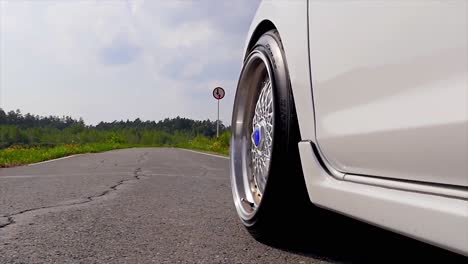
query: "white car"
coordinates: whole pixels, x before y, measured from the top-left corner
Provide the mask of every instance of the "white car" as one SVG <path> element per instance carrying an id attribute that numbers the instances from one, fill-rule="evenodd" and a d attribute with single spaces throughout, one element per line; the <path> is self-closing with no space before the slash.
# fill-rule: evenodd
<path id="1" fill-rule="evenodd" d="M 261 3 L 249 31 L 233 109 L 231 149 L 231 177 L 234 201 L 241 221 L 257 239 L 273 237 L 294 224 L 301 216 L 301 210 L 313 210 L 307 207 L 309 200 L 316 206 L 334 211 L 363 221 L 464 255 L 468 254 L 468 4 L 465 0 L 441 1 L 414 0 L 400 1 L 359 1 L 269 0 Z M 320 225 L 317 218 L 310 225 Z"/>

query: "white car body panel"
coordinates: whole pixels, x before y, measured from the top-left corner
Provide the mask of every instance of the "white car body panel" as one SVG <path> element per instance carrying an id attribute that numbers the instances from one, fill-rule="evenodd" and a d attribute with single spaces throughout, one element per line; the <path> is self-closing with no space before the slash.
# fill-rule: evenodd
<path id="1" fill-rule="evenodd" d="M 334 87 L 350 98 L 356 106 L 338 99 L 330 106 L 318 105 L 319 112 L 314 112 L 314 104 L 321 96 L 328 100 L 331 96 L 326 89 L 327 82 L 342 73 L 353 71 L 357 74 L 357 81 L 366 82 L 363 73 L 371 74 L 372 70 L 364 67 L 377 67 L 375 74 L 382 74 L 388 78 L 386 70 L 392 70 L 399 74 L 403 74 L 397 66 L 405 64 L 424 64 L 423 56 L 427 55 L 426 61 L 434 62 L 435 58 L 430 56 L 436 46 L 450 48 L 453 43 L 467 43 L 451 34 L 460 33 L 460 28 L 456 26 L 447 32 L 443 32 L 450 22 L 443 22 L 443 28 L 434 27 L 436 32 L 445 34 L 446 41 L 453 40 L 451 44 L 444 44 L 442 39 L 420 49 L 405 46 L 401 40 L 394 45 L 393 54 L 378 54 L 382 45 L 388 48 L 388 41 L 375 25 L 374 32 L 380 38 L 376 38 L 357 27 L 366 25 L 358 22 L 353 29 L 353 22 L 343 9 L 339 16 L 333 17 L 338 21 L 342 15 L 348 25 L 339 23 L 335 26 L 332 19 L 320 10 L 329 12 L 333 4 L 337 7 L 370 2 L 362 1 L 310 1 L 310 6 L 307 1 L 266 0 L 261 3 L 247 36 L 246 50 L 259 24 L 266 20 L 271 21 L 281 36 L 286 56 L 301 134 L 302 141 L 299 145 L 302 165 L 310 200 L 317 205 L 361 220 L 468 256 L 468 189 L 461 187 L 447 188 L 443 186 L 419 185 L 418 181 L 429 181 L 450 184 L 467 185 L 467 170 L 458 158 L 467 160 L 466 130 L 467 120 L 467 87 L 466 72 L 459 72 L 466 64 L 466 48 L 444 53 L 451 57 L 441 59 L 439 66 L 435 66 L 435 76 L 407 76 L 402 82 L 418 84 L 413 89 L 401 88 L 398 93 L 378 95 L 374 90 L 370 95 L 355 93 L 338 86 Z M 354 144 L 350 141 L 342 142 L 338 135 L 345 135 L 382 130 L 397 131 L 405 126 L 421 131 L 423 127 L 430 127 L 438 124 L 448 129 L 440 134 L 452 138 L 439 138 L 424 150 L 415 150 L 411 155 L 421 155 L 409 163 L 402 159 L 388 160 L 391 154 L 381 153 L 380 157 L 371 157 L 365 151 L 378 151 L 372 144 L 386 144 L 363 137 L 360 141 L 364 145 L 364 151 L 358 151 L 354 148 L 346 152 Z M 448 167 L 434 161 L 442 155 L 427 152 L 443 147 L 454 160 L 446 161 L 455 167 L 447 173 L 441 172 Z M 408 184 L 403 181 L 346 174 L 344 168 L 351 169 L 355 172 L 380 172 L 376 176 L 393 176 L 391 178 L 417 180 Z M 430 135 L 425 135 L 420 139 L 411 134 L 401 135 L 407 144 L 425 144 L 438 133 L 434 129 Z M 410 34 L 421 28 L 421 24 L 415 28 L 404 29 L 401 38 L 407 37 L 416 44 L 421 44 L 422 39 L 428 41 L 426 31 L 420 39 Z M 311 62 L 309 56 L 308 18 L 311 24 L 311 33 L 317 30 L 319 35 L 310 37 L 310 47 L 320 50 L 311 50 Z M 317 124 L 326 126 L 317 129 L 321 136 L 316 136 L 315 119 L 320 113 L 325 115 Z M 327 23 L 316 25 L 320 18 L 308 17 L 308 6 L 312 15 L 325 16 Z M 399 109 L 390 108 L 400 98 L 406 97 Z M 455 71 L 451 74 L 437 72 L 442 66 Z M 405 115 L 403 120 L 392 120 L 412 109 L 411 115 Z M 466 7 L 465 11 L 447 20 L 455 20 L 464 14 L 466 27 Z M 367 41 L 367 46 L 359 46 L 357 42 L 349 43 L 353 40 Z M 412 100 L 417 104 L 423 104 L 420 109 L 410 108 Z M 325 156 L 313 150 L 319 143 Z M 401 150 L 394 150 L 393 155 L 410 155 Z M 352 30 L 353 34 L 344 32 L 340 41 L 339 34 L 342 29 Z M 380 4 L 403 3 L 403 1 L 381 1 Z M 312 43 L 322 38 L 327 39 L 326 44 Z M 435 103 L 439 109 L 432 109 L 428 103 Z M 448 60 L 455 60 L 457 65 L 448 65 Z M 430 173 L 423 165 L 436 170 Z M 425 77 L 429 79 L 431 85 L 426 86 Z M 448 147 L 443 145 L 443 139 L 450 143 Z M 372 164 L 367 163 L 368 158 L 375 159 Z M 341 62 L 340 56 L 346 58 L 345 64 Z M 381 135 L 378 140 L 390 140 Z M 373 15 L 368 13 L 361 22 Z M 358 10 L 350 7 L 355 16 Z M 400 28 L 393 28 L 397 36 Z M 457 58 L 452 52 L 461 52 Z M 443 90 L 444 85 L 450 86 L 447 91 Z M 377 81 L 371 76 L 370 84 Z M 395 122 L 387 124 L 385 118 Z M 332 43 L 331 38 L 335 39 L 340 43 Z M 455 124 L 456 128 L 450 129 L 450 124 Z M 426 119 L 428 115 L 433 115 L 433 119 Z M 441 102 L 448 99 L 454 103 Z M 361 154 L 365 156 L 364 161 L 360 159 Z M 429 89 L 427 95 L 422 89 Z M 405 167 L 395 169 L 399 164 Z M 463 1 L 453 1 L 459 5 Z M 390 167 L 386 162 L 393 162 Z"/>
<path id="2" fill-rule="evenodd" d="M 309 5 L 310 54 L 318 145 L 322 153 L 334 168 L 340 172 L 463 186 L 468 186 L 468 27 L 467 23 L 468 1 L 428 1 L 424 0 L 398 1 L 311 1 Z"/>
<path id="3" fill-rule="evenodd" d="M 337 180 L 329 175 L 320 165 L 314 153 L 310 142 L 300 142 L 299 147 L 303 170 L 306 177 L 306 183 L 309 195 L 314 204 L 396 232 L 461 254 L 468 256 L 468 200 L 450 198 L 446 197 L 379 187 L 351 182 Z"/>

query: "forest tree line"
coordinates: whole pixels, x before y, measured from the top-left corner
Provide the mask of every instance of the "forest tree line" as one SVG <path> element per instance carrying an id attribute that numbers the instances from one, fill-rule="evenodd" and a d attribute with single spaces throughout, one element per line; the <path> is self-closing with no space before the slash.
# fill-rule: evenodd
<path id="1" fill-rule="evenodd" d="M 83 119 L 75 119 L 69 116 L 39 116 L 28 113 L 22 114 L 20 110 L 6 112 L 0 108 L 0 148 L 5 148 L 14 145 L 49 145 L 95 143 L 101 142 L 131 144 L 172 146 L 195 139 L 199 140 L 202 138 L 212 139 L 216 134 L 216 121 L 206 120 L 194 120 L 180 117 L 172 118 L 167 118 L 158 122 L 154 121 L 143 121 L 138 118 L 133 120 L 106 122 L 101 122 L 96 125 L 86 125 Z M 225 127 L 221 122 L 220 130 L 227 145 L 229 142 L 229 127 Z"/>

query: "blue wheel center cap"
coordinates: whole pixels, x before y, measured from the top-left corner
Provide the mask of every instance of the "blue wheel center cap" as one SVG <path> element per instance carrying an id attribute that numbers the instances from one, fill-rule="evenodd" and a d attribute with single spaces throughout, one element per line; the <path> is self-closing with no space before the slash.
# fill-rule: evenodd
<path id="1" fill-rule="evenodd" d="M 260 145 L 261 137 L 260 128 L 256 128 L 254 132 L 254 141 L 256 146 L 258 147 Z"/>

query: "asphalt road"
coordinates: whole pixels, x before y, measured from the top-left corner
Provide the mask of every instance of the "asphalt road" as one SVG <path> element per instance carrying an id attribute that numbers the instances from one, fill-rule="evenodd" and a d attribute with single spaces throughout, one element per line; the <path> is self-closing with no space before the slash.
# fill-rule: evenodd
<path id="1" fill-rule="evenodd" d="M 5 169 L 0 169 L 0 263 L 283 263 L 388 262 L 429 261 L 442 260 L 446 263 L 464 260 L 460 256 L 353 221 L 331 213 L 329 217 L 333 227 L 325 227 L 305 229 L 302 235 L 294 239 L 296 243 L 265 245 L 252 239 L 238 221 L 231 198 L 228 159 L 182 150 L 158 148 L 120 150 L 103 153 L 81 155 L 41 164 Z"/>

